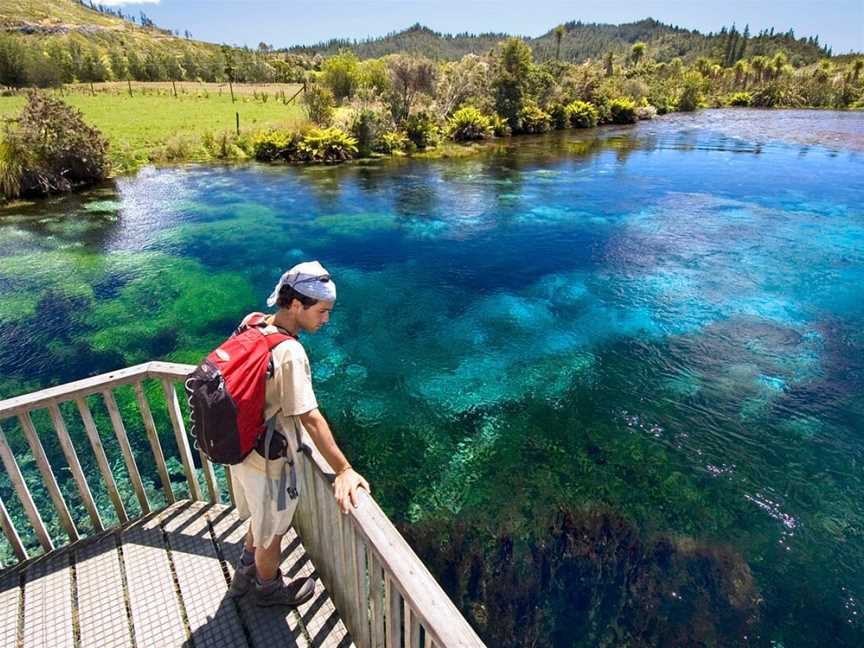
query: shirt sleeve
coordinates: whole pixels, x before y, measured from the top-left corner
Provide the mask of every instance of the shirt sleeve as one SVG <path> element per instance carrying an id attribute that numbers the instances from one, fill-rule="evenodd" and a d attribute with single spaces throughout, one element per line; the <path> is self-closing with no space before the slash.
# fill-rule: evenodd
<path id="1" fill-rule="evenodd" d="M 274 378 L 277 382 L 281 409 L 284 416 L 297 416 L 317 408 L 318 404 L 312 387 L 311 370 L 308 357 L 300 344 L 290 342 L 277 347 L 280 351 L 285 347 L 284 352 L 279 354 L 279 362 L 274 363 Z"/>

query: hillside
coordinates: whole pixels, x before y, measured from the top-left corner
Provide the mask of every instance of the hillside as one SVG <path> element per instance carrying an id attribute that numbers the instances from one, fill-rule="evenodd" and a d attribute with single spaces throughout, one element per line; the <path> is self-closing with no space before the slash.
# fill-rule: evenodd
<path id="1" fill-rule="evenodd" d="M 573 62 L 599 58 L 611 51 L 617 55 L 625 55 L 636 41 L 646 42 L 649 56 L 665 62 L 679 56 L 688 62 L 702 56 L 723 58 L 733 32 L 724 28 L 720 33 L 704 35 L 697 31 L 664 24 L 649 18 L 640 21 L 618 25 L 575 22 L 565 23 L 560 52 L 560 59 Z M 442 34 L 416 23 L 407 29 L 381 37 L 360 41 L 336 39 L 308 46 L 298 46 L 286 49 L 293 53 L 331 55 L 342 49 L 352 50 L 361 58 L 373 58 L 400 52 L 424 55 L 434 59 L 457 59 L 468 53 L 485 54 L 507 34 Z M 780 49 L 786 50 L 795 65 L 810 63 L 827 55 L 826 51 L 810 38 L 796 39 L 792 33 L 774 34 L 773 30 L 768 34 L 748 38 L 745 56 L 760 54 L 770 55 Z M 554 58 L 556 54 L 556 38 L 554 27 L 547 33 L 536 38 L 525 38 L 539 60 Z M 736 29 L 738 51 L 743 40 Z"/>
<path id="2" fill-rule="evenodd" d="M 97 11 L 74 0 L 0 0 L 0 84 L 17 86 L 22 85 L 52 86 L 73 81 L 95 81 L 132 79 L 141 81 L 182 80 L 223 81 L 226 75 L 227 52 L 234 81 L 286 80 L 261 56 L 249 50 L 230 48 L 177 36 L 154 25 L 143 17 L 135 23 L 115 15 Z"/>

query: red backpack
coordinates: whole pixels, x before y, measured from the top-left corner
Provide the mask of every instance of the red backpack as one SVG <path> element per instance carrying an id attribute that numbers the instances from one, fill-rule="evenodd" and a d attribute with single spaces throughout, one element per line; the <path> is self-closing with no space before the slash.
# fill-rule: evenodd
<path id="1" fill-rule="evenodd" d="M 238 464 L 249 454 L 266 428 L 264 417 L 266 381 L 271 372 L 271 350 L 279 344 L 294 337 L 284 332 L 264 334 L 262 328 L 267 326 L 264 313 L 253 313 L 246 317 L 233 335 L 212 352 L 186 379 L 185 386 L 191 413 L 191 427 L 198 446 L 211 461 L 222 464 Z"/>

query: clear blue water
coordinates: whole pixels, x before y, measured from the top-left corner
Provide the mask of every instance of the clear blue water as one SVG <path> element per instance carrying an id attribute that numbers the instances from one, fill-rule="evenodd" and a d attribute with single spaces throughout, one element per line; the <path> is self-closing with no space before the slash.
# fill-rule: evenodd
<path id="1" fill-rule="evenodd" d="M 89 193 L 8 209 L 0 217 L 0 398 L 154 358 L 194 362 L 225 337 L 244 313 L 261 308 L 281 270 L 303 259 L 318 258 L 332 271 L 341 295 L 330 326 L 307 340 L 319 400 L 353 462 L 367 475 L 387 512 L 413 530 L 435 527 L 444 537 L 464 525 L 532 547 L 543 546 L 552 516 L 561 511 L 612 510 L 646 537 L 669 536 L 680 551 L 725 552 L 747 584 L 739 588 L 747 633 L 718 620 L 718 644 L 814 645 L 831 635 L 840 646 L 864 644 L 864 505 L 864 113 L 710 111 L 626 128 L 515 139 L 463 159 L 378 161 L 334 167 L 195 167 L 151 169 Z M 18 517 L 21 512 L 2 474 L 0 494 Z M 21 456 L 27 452 L 11 421 L 3 425 Z"/>

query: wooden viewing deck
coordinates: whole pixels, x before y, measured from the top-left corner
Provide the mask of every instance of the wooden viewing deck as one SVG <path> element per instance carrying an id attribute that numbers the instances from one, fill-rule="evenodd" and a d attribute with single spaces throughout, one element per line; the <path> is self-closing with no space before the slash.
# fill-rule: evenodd
<path id="1" fill-rule="evenodd" d="M 399 648 L 483 647 L 480 640 L 372 498 L 363 492 L 360 507 L 342 516 L 332 495 L 332 469 L 314 448 L 302 471 L 303 490 L 292 528 L 283 543 L 282 570 L 290 578 L 310 574 L 317 584 L 313 600 L 297 609 L 256 607 L 250 598 L 228 599 L 227 587 L 242 549 L 245 527 L 229 503 L 222 503 L 217 473 L 201 453 L 195 465 L 176 388 L 193 366 L 153 362 L 1 401 L 0 421 L 16 416 L 69 543 L 55 547 L 5 435 L 0 427 L 0 459 L 44 553 L 31 557 L 0 498 L 0 524 L 20 563 L 0 571 L 0 648 L 45 648 L 211 646 L 270 648 L 277 646 L 345 646 Z M 131 384 L 167 506 L 152 510 L 113 390 Z M 30 412 L 46 408 L 94 533 L 82 539 L 47 457 Z M 120 524 L 106 530 L 85 475 L 59 405 L 74 401 L 104 484 Z M 191 499 L 176 500 L 145 388 L 146 381 L 160 381 Z M 131 520 L 114 478 L 87 398 L 102 398 L 142 515 Z M 203 501 L 198 474 L 203 474 L 209 500 Z M 233 500 L 229 471 L 225 471 L 229 496 Z"/>

